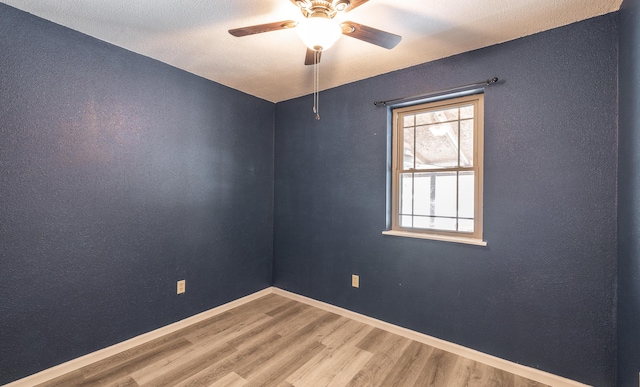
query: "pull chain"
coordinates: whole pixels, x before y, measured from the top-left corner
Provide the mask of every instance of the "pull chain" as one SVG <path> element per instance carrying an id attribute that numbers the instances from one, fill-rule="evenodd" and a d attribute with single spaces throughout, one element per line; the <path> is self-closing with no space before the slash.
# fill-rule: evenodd
<path id="1" fill-rule="evenodd" d="M 319 67 L 319 63 L 321 52 L 320 50 L 314 50 L 314 102 L 313 111 L 316 115 L 316 120 L 320 120 L 319 109 L 319 78 L 320 74 Z"/>

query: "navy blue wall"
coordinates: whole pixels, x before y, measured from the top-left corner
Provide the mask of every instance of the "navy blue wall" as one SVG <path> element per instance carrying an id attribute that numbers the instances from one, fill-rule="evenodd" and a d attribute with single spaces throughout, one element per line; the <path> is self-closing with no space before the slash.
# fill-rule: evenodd
<path id="1" fill-rule="evenodd" d="M 274 105 L 0 4 L 0 315 L 0 385 L 195 314 L 271 285 L 273 229 L 273 143 Z M 186 279 L 186 294 L 176 295 L 176 280 Z"/>
<path id="2" fill-rule="evenodd" d="M 322 120 L 316 122 L 311 111 L 312 100 L 309 96 L 276 104 L 274 285 L 279 287 L 507 359 L 590 384 L 605 386 L 614 384 L 616 364 L 615 321 L 617 129 L 617 14 L 610 14 L 546 32 L 328 90 L 320 95 Z M 486 248 L 442 242 L 385 236 L 387 153 L 387 111 L 372 104 L 374 100 L 394 98 L 476 82 L 495 76 L 506 81 L 485 91 L 485 230 Z M 350 274 L 360 274 L 361 289 L 350 288 Z"/>
<path id="3" fill-rule="evenodd" d="M 637 220 L 640 216 L 640 143 L 640 0 L 625 0 L 620 11 L 620 52 L 619 67 L 620 75 L 619 117 L 619 196 L 618 227 L 619 231 L 618 262 L 618 385 L 623 386 L 637 385 L 640 368 L 640 225 Z"/>

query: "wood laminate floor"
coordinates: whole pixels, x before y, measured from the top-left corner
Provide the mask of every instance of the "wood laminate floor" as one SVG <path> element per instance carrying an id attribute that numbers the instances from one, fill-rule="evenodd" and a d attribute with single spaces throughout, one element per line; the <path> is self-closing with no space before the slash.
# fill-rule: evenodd
<path id="1" fill-rule="evenodd" d="M 221 314 L 47 382 L 39 385 L 43 387 L 62 386 L 200 386 L 223 387 L 260 386 L 305 387 L 328 386 L 491 386 L 539 387 L 544 385 L 503 371 L 329 312 L 275 294 L 271 294 Z"/>

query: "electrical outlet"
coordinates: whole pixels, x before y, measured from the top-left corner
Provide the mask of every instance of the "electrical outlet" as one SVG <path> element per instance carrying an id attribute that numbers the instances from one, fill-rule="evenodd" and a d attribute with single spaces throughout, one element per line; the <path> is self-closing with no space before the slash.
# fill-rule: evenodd
<path id="1" fill-rule="evenodd" d="M 185 293 L 186 289 L 186 280 L 181 280 L 177 282 L 177 294 L 180 294 Z"/>
<path id="2" fill-rule="evenodd" d="M 359 288 L 359 275 L 352 275 L 352 287 Z"/>

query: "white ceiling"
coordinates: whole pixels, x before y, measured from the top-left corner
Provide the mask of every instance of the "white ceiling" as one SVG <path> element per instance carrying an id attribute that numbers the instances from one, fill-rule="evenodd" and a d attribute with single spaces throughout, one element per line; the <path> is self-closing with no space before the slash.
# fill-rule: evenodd
<path id="1" fill-rule="evenodd" d="M 301 18 L 300 10 L 288 0 L 2 0 L 4 3 L 116 45 L 161 61 L 211 80 L 273 102 L 277 102 L 312 93 L 312 66 L 304 66 L 305 47 L 294 30 L 284 30 L 237 38 L 227 33 L 229 29 L 284 20 Z M 321 89 L 325 89 L 463 52 L 503 42 L 581 20 L 619 10 L 622 0 L 371 0 L 341 18 L 404 36 L 402 42 L 391 51 L 345 36 L 323 54 L 321 64 Z"/>

